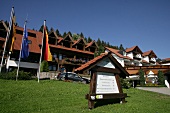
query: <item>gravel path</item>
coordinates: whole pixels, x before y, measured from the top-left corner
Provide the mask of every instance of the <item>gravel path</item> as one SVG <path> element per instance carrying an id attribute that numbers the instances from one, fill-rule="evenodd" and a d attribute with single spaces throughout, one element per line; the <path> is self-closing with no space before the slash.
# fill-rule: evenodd
<path id="1" fill-rule="evenodd" d="M 151 91 L 164 94 L 169 95 L 170 95 L 170 88 L 164 87 L 135 87 L 138 89 L 144 90 Z"/>

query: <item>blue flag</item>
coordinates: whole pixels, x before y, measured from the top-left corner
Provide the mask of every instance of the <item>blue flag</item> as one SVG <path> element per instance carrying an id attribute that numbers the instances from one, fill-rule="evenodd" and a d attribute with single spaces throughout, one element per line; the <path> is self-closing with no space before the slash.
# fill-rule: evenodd
<path id="1" fill-rule="evenodd" d="M 28 35 L 26 27 L 26 24 L 24 27 L 24 32 L 22 42 L 22 47 L 21 54 L 21 58 L 26 59 L 29 55 L 29 48 L 28 39 Z"/>

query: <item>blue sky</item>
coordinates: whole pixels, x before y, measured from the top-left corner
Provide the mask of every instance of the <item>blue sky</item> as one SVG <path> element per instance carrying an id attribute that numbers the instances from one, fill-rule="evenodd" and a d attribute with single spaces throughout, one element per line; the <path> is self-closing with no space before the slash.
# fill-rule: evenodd
<path id="1" fill-rule="evenodd" d="M 128 48 L 133 46 L 138 45 L 140 49 L 144 52 L 149 50 L 153 50 L 158 57 L 163 59 L 170 57 L 170 21 L 170 0 L 0 0 L 1 7 L 0 8 L 0 20 L 5 20 L 9 21 L 11 9 L 14 5 L 16 17 L 16 20 L 19 26 L 24 26 L 24 22 L 28 14 L 28 19 L 27 28 L 39 30 L 45 19 L 46 21 L 46 25 L 50 28 L 58 29 L 62 35 L 66 30 L 66 32 L 70 31 L 73 33 L 83 33 L 86 38 L 90 36 L 93 40 L 97 40 L 99 38 L 104 41 L 108 42 L 113 45 L 120 46 L 118 45 L 123 44 L 124 48 Z"/>

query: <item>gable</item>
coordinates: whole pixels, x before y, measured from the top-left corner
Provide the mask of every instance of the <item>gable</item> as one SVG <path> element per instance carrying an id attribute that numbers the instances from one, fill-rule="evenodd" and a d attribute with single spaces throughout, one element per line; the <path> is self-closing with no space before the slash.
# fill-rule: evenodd
<path id="1" fill-rule="evenodd" d="M 113 64 L 109 58 L 107 58 L 103 60 L 97 64 L 97 66 L 109 68 L 111 68 L 115 69 L 115 65 Z"/>
<path id="2" fill-rule="evenodd" d="M 63 39 L 63 41 L 69 41 L 73 42 L 73 40 L 71 36 L 69 35 L 71 34 L 67 34 Z"/>
<path id="3" fill-rule="evenodd" d="M 80 72 L 88 70 L 92 70 L 91 69 L 98 66 L 99 67 L 107 68 L 113 70 L 111 69 L 115 70 L 119 70 L 120 72 L 120 76 L 124 77 L 125 78 L 127 76 L 129 76 L 129 74 L 122 66 L 111 54 L 111 52 L 107 53 L 105 53 L 97 57 L 96 57 L 93 59 L 84 64 L 74 70 L 77 72 Z M 109 59 L 110 60 L 105 60 L 105 59 Z"/>

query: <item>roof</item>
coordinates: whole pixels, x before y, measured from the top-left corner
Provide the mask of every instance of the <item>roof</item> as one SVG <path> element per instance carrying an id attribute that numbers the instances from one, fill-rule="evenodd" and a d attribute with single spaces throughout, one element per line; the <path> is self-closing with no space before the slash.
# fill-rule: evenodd
<path id="1" fill-rule="evenodd" d="M 83 53 L 91 55 L 94 55 L 94 53 L 89 51 L 77 50 L 79 49 L 73 48 L 69 48 L 59 45 L 55 45 L 49 44 L 49 46 L 53 48 L 57 48 L 63 50 L 67 50 L 75 52 Z"/>
<path id="2" fill-rule="evenodd" d="M 71 36 L 70 37 L 70 33 L 66 33 L 68 34 L 64 37 L 63 38 L 64 41 L 67 37 L 71 40 L 72 43 L 73 41 L 73 40 Z"/>
<path id="3" fill-rule="evenodd" d="M 170 58 L 164 58 L 166 59 L 161 59 L 163 60 L 159 63 L 166 63 L 170 62 Z"/>
<path id="4" fill-rule="evenodd" d="M 136 48 L 138 52 L 142 54 L 143 53 L 138 46 L 132 46 L 134 47 L 128 48 L 124 51 L 128 52 L 126 53 L 134 51 Z"/>
<path id="5" fill-rule="evenodd" d="M 111 54 L 111 52 L 107 53 L 104 53 L 99 56 L 98 56 L 84 64 L 74 70 L 77 72 L 84 71 L 90 69 L 92 69 L 94 67 L 100 62 L 104 59 L 107 58 L 109 58 L 112 63 L 114 63 L 115 67 L 119 69 L 121 71 L 121 75 L 124 77 L 129 76 L 129 74 L 121 65 Z"/>
<path id="6" fill-rule="evenodd" d="M 157 58 L 156 54 L 152 51 L 154 50 L 150 50 L 145 52 L 141 55 L 143 56 L 147 56 L 151 55 L 155 57 L 156 58 Z"/>
<path id="7" fill-rule="evenodd" d="M 115 54 L 119 57 L 122 58 L 126 58 L 118 52 L 121 50 L 113 49 L 114 48 L 105 47 L 106 49 Z"/>
<path id="8" fill-rule="evenodd" d="M 131 75 L 138 75 L 139 74 L 139 70 L 125 70 Z"/>
<path id="9" fill-rule="evenodd" d="M 8 27 L 7 26 L 3 20 L 1 20 L 0 22 L 0 26 L 1 24 L 7 32 L 8 31 Z"/>
<path id="10" fill-rule="evenodd" d="M 73 46 L 80 42 L 81 41 L 83 41 L 85 45 L 86 43 L 84 39 L 85 38 L 79 38 L 78 40 L 74 42 Z"/>
<path id="11" fill-rule="evenodd" d="M 31 44 L 29 44 L 29 51 L 32 52 L 36 53 L 40 53 L 40 49 L 39 44 L 41 44 L 42 40 L 42 35 L 44 35 L 40 32 L 28 29 L 27 30 L 28 34 L 30 32 L 31 33 L 35 33 L 36 35 L 36 37 L 34 37 L 28 36 L 28 40 L 32 41 L 31 42 Z M 20 50 L 21 46 L 22 39 L 23 35 L 21 34 L 17 34 L 15 35 L 16 39 L 14 42 L 14 50 Z M 25 29 L 17 26 L 16 25 L 16 30 L 20 30 L 22 31 Z"/>
<path id="12" fill-rule="evenodd" d="M 98 46 L 96 42 L 95 41 L 94 39 L 92 42 L 91 40 L 90 44 L 89 42 L 85 48 L 87 48 L 93 45 L 94 43 L 98 49 Z"/>
<path id="13" fill-rule="evenodd" d="M 117 55 L 118 57 L 127 59 L 131 60 L 133 59 L 127 56 L 124 56 L 118 52 L 121 50 L 119 50 L 107 47 L 104 48 L 106 49 L 113 53 Z"/>

